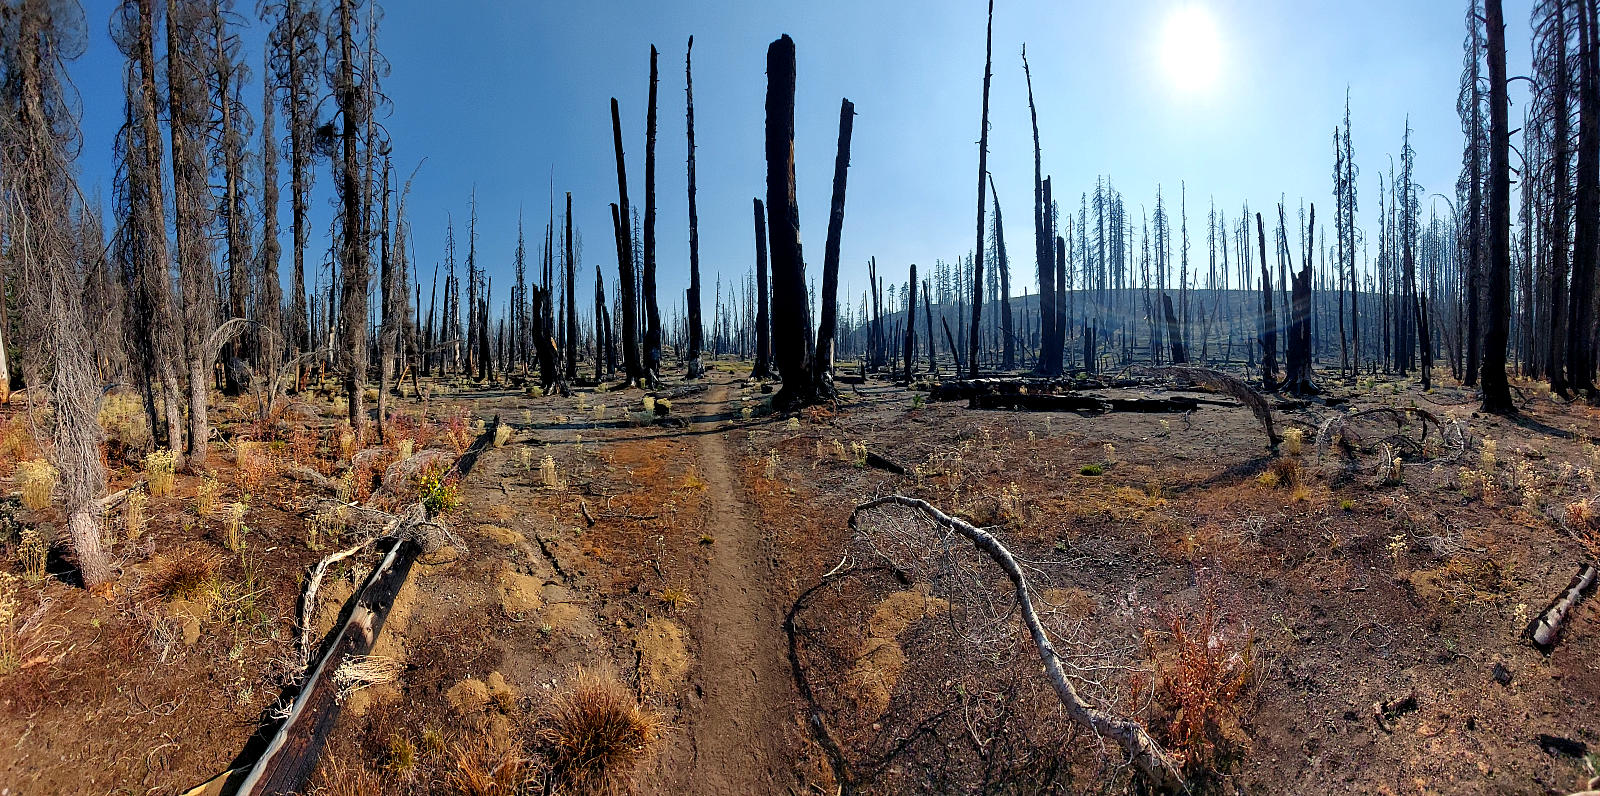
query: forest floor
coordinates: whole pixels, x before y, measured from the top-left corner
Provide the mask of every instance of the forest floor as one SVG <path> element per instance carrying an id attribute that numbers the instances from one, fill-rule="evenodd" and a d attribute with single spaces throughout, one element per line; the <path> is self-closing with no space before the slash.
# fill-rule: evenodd
<path id="1" fill-rule="evenodd" d="M 855 531 L 846 522 L 857 503 L 889 493 L 909 494 L 991 530 L 1025 562 L 1037 604 L 1085 699 L 1145 723 L 1205 791 L 1226 793 L 1563 794 L 1581 789 L 1600 756 L 1600 599 L 1585 600 L 1548 657 L 1519 638 L 1524 627 L 1568 582 L 1593 543 L 1600 412 L 1557 403 L 1529 387 L 1518 419 L 1477 417 L 1469 391 L 1379 380 L 1324 385 L 1351 404 L 1279 410 L 1278 426 L 1301 431 L 1274 455 L 1249 410 L 1206 405 L 1186 414 L 1079 414 L 974 410 L 883 382 L 843 386 L 840 406 L 776 417 L 743 363 L 716 362 L 707 390 L 679 395 L 661 418 L 646 411 L 640 390 L 547 396 L 456 385 L 427 404 L 398 399 L 411 449 L 464 450 L 480 421 L 509 423 L 515 434 L 478 460 L 448 521 L 462 543 L 421 558 L 372 652 L 404 663 L 398 678 L 349 695 L 314 783 L 327 793 L 466 793 L 471 775 L 543 776 L 545 711 L 581 670 L 616 680 L 661 719 L 658 741 L 627 781 L 639 793 L 835 793 L 842 777 L 864 792 L 1122 792 L 1134 789 L 1119 750 L 1068 724 L 1043 680 L 1000 572 L 903 510 L 864 513 Z M 352 459 L 328 397 L 307 396 L 279 425 L 259 429 L 239 406 L 220 407 L 214 482 L 180 473 L 170 495 L 150 498 L 140 532 L 130 539 L 121 516 L 107 523 L 124 586 L 109 602 L 84 593 L 56 552 L 43 579 L 21 587 L 15 671 L 0 675 L 0 740 L 0 793 L 180 793 L 241 762 L 295 667 L 295 612 L 304 568 L 340 544 L 317 502 L 327 491 L 286 476 L 290 459 L 338 477 Z M 324 587 L 317 629 L 327 629 L 366 571 L 358 564 L 337 570 Z M 17 490 L 14 462 L 32 457 L 13 415 L 2 415 L 0 494 Z M 243 436 L 266 440 L 282 467 L 237 466 Z M 1325 419 L 1385 407 L 1347 420 L 1349 447 L 1316 444 Z M 226 506 L 245 503 L 243 551 L 224 546 Z M 12 502 L 3 514 L 47 529 L 60 518 Z M 144 477 L 113 450 L 114 489 Z M 0 528 L 11 573 L 21 540 L 10 524 Z M 865 465 L 867 451 L 905 465 L 904 475 Z M 1397 472 L 1384 467 L 1381 443 L 1402 454 Z M 114 431 L 131 423 L 124 405 L 106 421 Z"/>

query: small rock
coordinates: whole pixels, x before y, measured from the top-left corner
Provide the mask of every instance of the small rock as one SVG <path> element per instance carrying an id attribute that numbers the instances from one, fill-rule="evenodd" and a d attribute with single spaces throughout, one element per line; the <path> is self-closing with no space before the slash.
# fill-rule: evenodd
<path id="1" fill-rule="evenodd" d="M 1512 672 L 1501 662 L 1496 662 L 1492 671 L 1492 676 L 1495 682 L 1504 687 L 1509 685 L 1513 678 Z"/>

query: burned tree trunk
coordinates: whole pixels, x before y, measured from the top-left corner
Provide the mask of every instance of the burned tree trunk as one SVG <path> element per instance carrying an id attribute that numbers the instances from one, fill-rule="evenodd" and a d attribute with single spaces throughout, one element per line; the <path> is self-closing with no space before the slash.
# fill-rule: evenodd
<path id="1" fill-rule="evenodd" d="M 809 318 L 796 195 L 794 149 L 795 48 L 792 39 L 786 34 L 768 47 L 765 148 L 767 168 L 767 199 L 769 240 L 771 249 L 773 354 L 784 385 L 774 399 L 775 406 L 790 407 L 812 402 L 818 397 L 814 376 L 809 360 L 806 330 Z"/>
<path id="2" fill-rule="evenodd" d="M 990 174 L 990 189 L 994 210 L 994 231 L 996 255 L 994 266 L 997 270 L 999 281 L 998 311 L 1000 315 L 1002 342 L 1002 352 L 1001 369 L 1008 371 L 1015 367 L 1014 321 L 1009 302 L 1009 264 L 1004 241 L 1002 215 L 997 193 Z"/>
<path id="3" fill-rule="evenodd" d="M 1173 365 L 1182 365 L 1187 363 L 1187 354 L 1178 320 L 1175 315 L 1170 295 L 1162 290 L 1161 299 Z"/>
<path id="4" fill-rule="evenodd" d="M 1034 147 L 1034 221 L 1036 249 L 1035 253 L 1039 287 L 1040 347 L 1036 369 L 1041 375 L 1055 375 L 1060 373 L 1060 364 L 1051 354 L 1052 342 L 1055 337 L 1055 306 L 1056 302 L 1054 256 L 1051 250 L 1052 240 L 1048 229 L 1049 205 L 1046 189 L 1047 181 L 1042 177 L 1040 141 L 1036 108 L 1031 87 L 1031 75 L 1024 46 L 1022 55 L 1028 94 Z"/>
<path id="5" fill-rule="evenodd" d="M 357 132 L 362 122 L 364 112 L 355 77 L 353 29 L 354 0 L 339 0 L 339 43 L 341 54 L 335 94 L 342 118 L 340 180 L 340 197 L 342 204 L 341 268 L 343 280 L 340 299 L 342 314 L 344 384 L 348 399 L 348 420 L 358 439 L 364 437 L 366 426 L 364 398 L 367 357 L 367 326 L 366 321 L 369 269 L 364 220 L 365 216 L 360 185 Z"/>
<path id="6" fill-rule="evenodd" d="M 754 364 L 751 378 L 758 379 L 770 379 L 771 342 L 769 314 L 768 265 L 766 233 L 766 220 L 762 199 L 753 198 L 755 232 L 756 260 L 755 264 L 757 301 Z"/>
<path id="7" fill-rule="evenodd" d="M 1272 304 L 1272 288 L 1270 272 L 1266 260 L 1264 236 L 1264 226 L 1260 212 L 1256 214 L 1261 270 L 1261 315 L 1258 320 L 1259 328 L 1258 337 L 1262 351 L 1262 386 L 1265 391 L 1277 390 L 1278 377 L 1276 359 L 1276 347 L 1277 341 L 1276 324 Z"/>
<path id="8" fill-rule="evenodd" d="M 1486 314 L 1480 376 L 1483 398 L 1482 411 L 1498 414 L 1515 413 L 1506 371 L 1510 307 L 1510 253 L 1509 132 L 1504 20 L 1501 0 L 1485 0 L 1488 74 L 1490 91 L 1489 193 L 1487 219 L 1488 263 L 1484 310 Z"/>
<path id="9" fill-rule="evenodd" d="M 622 320 L 622 349 L 626 384 L 638 384 L 644 377 L 642 364 L 640 360 L 638 306 L 635 290 L 636 280 L 631 236 L 628 229 L 629 209 L 625 163 L 618 101 L 612 97 L 611 108 L 619 197 L 619 202 L 612 205 L 612 212 L 620 279 L 618 288 L 621 298 Z"/>
<path id="10" fill-rule="evenodd" d="M 909 265 L 907 316 L 905 331 L 903 363 L 903 377 L 909 386 L 912 378 L 915 343 L 915 323 L 917 280 L 917 271 L 915 263 Z"/>
<path id="11" fill-rule="evenodd" d="M 642 281 L 644 320 L 643 340 L 644 344 L 643 367 L 645 377 L 652 382 L 658 379 L 661 368 L 661 340 L 660 319 L 656 291 L 656 265 L 655 146 L 657 123 L 658 52 L 652 44 L 650 56 L 650 74 L 648 96 L 645 171 L 645 207 L 643 227 Z"/>
<path id="12" fill-rule="evenodd" d="M 937 377 L 938 369 L 936 358 L 936 340 L 933 327 L 933 315 L 931 311 L 931 303 L 929 298 L 930 290 L 930 283 L 924 279 L 922 294 L 924 309 L 929 370 L 930 375 Z"/>
<path id="13" fill-rule="evenodd" d="M 688 328 L 687 333 L 687 377 L 693 379 L 700 378 L 704 372 L 701 354 L 703 343 L 703 329 L 701 309 L 701 287 L 700 283 L 698 219 L 696 193 L 697 188 L 695 162 L 694 112 L 692 81 L 692 55 L 693 35 L 688 38 L 685 64 L 686 86 L 687 176 L 690 281 L 687 293 Z"/>
<path id="14" fill-rule="evenodd" d="M 983 298 L 984 235 L 985 191 L 987 184 L 987 147 L 989 128 L 989 105 L 992 70 L 992 29 L 994 2 L 989 0 L 986 33 L 986 57 L 983 81 L 977 185 L 976 240 L 973 258 L 972 287 L 972 317 L 968 356 L 969 378 L 977 377 L 980 367 L 981 322 Z"/>
<path id="15" fill-rule="evenodd" d="M 1286 388 L 1292 395 L 1299 396 L 1313 395 L 1319 392 L 1312 379 L 1310 317 L 1312 297 L 1311 278 L 1311 266 L 1308 260 L 1300 272 L 1292 275 L 1291 320 L 1288 332 L 1286 355 Z"/>
<path id="16" fill-rule="evenodd" d="M 837 293 L 839 262 L 839 251 L 842 235 L 854 110 L 853 105 L 847 98 L 841 101 L 838 143 L 828 233 L 825 246 L 821 303 L 821 315 L 815 352 L 813 382 L 817 400 L 834 400 L 836 396 L 833 384 L 833 373 L 837 319 Z"/>
<path id="17" fill-rule="evenodd" d="M 572 225 L 572 196 L 570 190 L 566 193 L 565 240 L 565 327 L 566 331 L 565 374 L 566 381 L 576 381 L 578 373 L 577 368 L 578 335 L 575 284 L 575 273 L 576 267 Z"/>

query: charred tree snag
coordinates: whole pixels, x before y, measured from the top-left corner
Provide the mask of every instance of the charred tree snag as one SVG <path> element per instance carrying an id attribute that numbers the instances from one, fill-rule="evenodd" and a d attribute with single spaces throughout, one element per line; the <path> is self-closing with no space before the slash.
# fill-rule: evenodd
<path id="1" fill-rule="evenodd" d="M 1276 323 L 1272 306 L 1272 289 L 1270 271 L 1267 264 L 1265 249 L 1264 228 L 1261 213 L 1256 214 L 1261 270 L 1261 315 L 1258 320 L 1259 328 L 1259 340 L 1262 351 L 1262 386 L 1265 391 L 1276 391 L 1278 379 L 1276 359 Z"/>
<path id="2" fill-rule="evenodd" d="M 774 399 L 774 406 L 787 408 L 810 403 L 818 397 L 809 357 L 806 331 L 809 317 L 796 194 L 794 145 L 795 45 L 787 33 L 768 47 L 767 68 L 765 150 L 767 169 L 767 204 L 771 269 L 773 354 L 783 385 Z"/>
<path id="3" fill-rule="evenodd" d="M 994 232 L 996 256 L 995 266 L 999 279 L 999 294 L 996 298 L 1000 316 L 1002 343 L 1001 369 L 1006 372 L 1015 368 L 1015 341 L 1013 316 L 1009 303 L 1009 264 L 1004 241 L 1002 215 L 997 193 L 991 174 L 989 178 L 994 211 Z"/>
<path id="4" fill-rule="evenodd" d="M 915 330 L 917 294 L 917 270 L 915 264 L 911 264 L 909 268 L 907 310 L 907 317 L 904 342 L 903 363 L 903 377 L 907 384 L 911 384 L 915 346 Z"/>
<path id="5" fill-rule="evenodd" d="M 1164 290 L 1161 295 L 1164 316 L 1171 350 L 1172 364 L 1178 365 L 1187 364 L 1186 350 L 1178 321 L 1175 315 L 1172 301 L 1170 295 Z"/>
<path id="6" fill-rule="evenodd" d="M 1312 379 L 1310 319 L 1312 295 L 1311 282 L 1312 278 L 1311 267 L 1309 261 L 1300 271 L 1292 276 L 1291 320 L 1287 345 L 1287 373 L 1285 385 L 1289 393 L 1300 398 L 1320 392 Z"/>
<path id="7" fill-rule="evenodd" d="M 640 358 L 638 304 L 635 294 L 636 280 L 631 236 L 628 225 L 630 216 L 627 189 L 626 167 L 623 148 L 619 106 L 616 98 L 611 98 L 611 108 L 619 197 L 619 202 L 612 205 L 612 211 L 620 278 L 618 287 L 622 312 L 622 349 L 626 385 L 638 384 L 645 378 Z"/>
<path id="8" fill-rule="evenodd" d="M 768 266 L 765 212 L 761 198 L 753 198 L 756 255 L 756 284 L 757 300 L 755 344 L 755 353 L 752 378 L 760 380 L 771 378 L 770 360 L 771 356 L 771 342 L 769 313 Z"/>
<path id="9" fill-rule="evenodd" d="M 648 96 L 645 171 L 645 208 L 643 225 L 642 282 L 644 313 L 644 374 L 652 384 L 659 376 L 661 365 L 661 341 L 660 318 L 656 292 L 656 262 L 655 145 L 657 125 L 658 51 L 652 44 L 650 54 L 650 72 Z"/>
<path id="10" fill-rule="evenodd" d="M 1049 210 L 1046 189 L 1047 180 L 1042 178 L 1040 140 L 1036 108 L 1031 87 L 1031 74 L 1023 46 L 1022 55 L 1028 94 L 1034 147 L 1034 204 L 1035 251 L 1039 290 L 1040 332 L 1040 348 L 1036 369 L 1043 376 L 1060 374 L 1060 363 L 1051 355 L 1051 342 L 1055 337 L 1055 307 L 1056 303 L 1054 257 L 1051 247 L 1052 242 L 1048 227 Z"/>
<path id="11" fill-rule="evenodd" d="M 966 539 L 998 565 L 1013 585 L 1019 611 L 1030 638 L 1042 661 L 1046 677 L 1070 718 L 1095 734 L 1113 738 L 1123 747 L 1131 760 L 1150 784 L 1162 791 L 1179 792 L 1185 789 L 1184 780 L 1177 765 L 1138 723 L 1117 717 L 1096 708 L 1083 700 L 1067 676 L 1062 660 L 1033 607 L 1026 575 L 1013 554 L 994 536 L 962 520 L 952 517 L 925 501 L 900 495 L 891 495 L 858 505 L 849 518 L 849 528 L 859 533 L 858 519 L 862 513 L 887 505 L 897 505 L 920 512 L 937 525 Z"/>
<path id="12" fill-rule="evenodd" d="M 705 372 L 701 357 L 703 338 L 699 260 L 699 247 L 695 160 L 694 111 L 692 80 L 692 55 L 693 35 L 688 38 L 685 63 L 686 89 L 687 173 L 690 279 L 687 295 L 688 328 L 687 333 L 687 378 L 699 379 Z M 764 273 L 761 282 L 765 282 Z"/>
<path id="13" fill-rule="evenodd" d="M 922 295 L 925 319 L 928 362 L 930 375 L 938 377 L 938 370 L 936 355 L 936 338 L 934 334 L 930 298 L 930 283 L 924 279 Z"/>
<path id="14" fill-rule="evenodd" d="M 841 99 L 839 131 L 828 232 L 825 244 L 820 320 L 815 350 L 813 382 L 817 400 L 835 400 L 837 396 L 833 384 L 833 372 L 837 323 L 837 294 L 840 248 L 844 215 L 854 111 L 853 104 L 847 99 Z"/>
<path id="15" fill-rule="evenodd" d="M 983 78 L 977 187 L 976 238 L 973 256 L 972 285 L 972 316 L 968 355 L 969 377 L 976 376 L 980 368 L 981 323 L 983 299 L 984 235 L 985 193 L 987 182 L 987 147 L 989 128 L 989 106 L 992 71 L 992 29 L 994 2 L 990 0 L 988 4 L 988 19 L 986 27 L 986 58 Z"/>
<path id="16" fill-rule="evenodd" d="M 568 382 L 576 381 L 578 375 L 577 364 L 578 336 L 575 291 L 575 273 L 576 267 L 572 223 L 572 195 L 570 191 L 566 193 L 565 239 L 565 338 L 566 342 L 565 359 L 565 377 Z"/>
<path id="17" fill-rule="evenodd" d="M 1485 0 L 1485 10 L 1490 109 L 1487 239 L 1488 244 L 1484 310 L 1486 314 L 1481 365 L 1482 411 L 1495 414 L 1515 413 L 1506 371 L 1510 307 L 1510 243 L 1509 133 L 1504 19 L 1501 0 Z"/>

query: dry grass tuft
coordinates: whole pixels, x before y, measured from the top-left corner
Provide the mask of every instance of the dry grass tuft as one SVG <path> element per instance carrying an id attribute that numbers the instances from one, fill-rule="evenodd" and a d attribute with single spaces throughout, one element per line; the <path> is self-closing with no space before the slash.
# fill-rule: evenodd
<path id="1" fill-rule="evenodd" d="M 538 738 L 546 748 L 550 764 L 550 782 L 558 792 L 603 792 L 620 784 L 652 746 L 658 734 L 659 716 L 636 703 L 622 685 L 613 679 L 580 670 L 574 681 L 565 692 L 557 696 L 545 712 Z"/>
<path id="2" fill-rule="evenodd" d="M 165 600 L 194 600 L 204 597 L 212 591 L 222 559 L 216 554 L 199 550 L 186 549 L 175 553 L 158 553 L 150 559 L 144 571 L 144 578 L 137 591 L 138 595 L 144 598 L 157 598 Z"/>
<path id="3" fill-rule="evenodd" d="M 498 750 L 486 741 L 481 740 L 453 747 L 454 769 L 447 778 L 445 792 L 469 796 L 509 796 L 520 792 L 530 779 L 527 762 L 517 749 Z"/>
<path id="4" fill-rule="evenodd" d="M 36 459 L 20 463 L 17 469 L 19 485 L 21 489 L 23 503 L 29 510 L 38 511 L 47 508 L 60 471 L 44 459 Z"/>
<path id="5" fill-rule="evenodd" d="M 5 572 L 0 572 L 0 675 L 8 674 L 20 665 L 20 656 L 16 630 L 14 625 L 19 602 L 19 585 L 17 577 Z"/>
<path id="6" fill-rule="evenodd" d="M 144 470 L 151 496 L 156 497 L 162 497 L 171 492 L 174 482 L 174 475 L 176 459 L 175 453 L 167 449 L 159 449 L 145 456 L 143 462 Z"/>
<path id="7" fill-rule="evenodd" d="M 37 447 L 27 427 L 23 416 L 17 415 L 0 427 L 0 475 L 9 475 L 16 463 L 36 456 Z"/>
<path id="8" fill-rule="evenodd" d="M 202 519 L 209 518 L 214 512 L 217 507 L 217 500 L 221 490 L 221 484 L 214 476 L 207 474 L 202 479 L 197 489 L 194 506 L 197 515 Z"/>
<path id="9" fill-rule="evenodd" d="M 147 519 L 146 510 L 149 499 L 148 493 L 142 489 L 134 489 L 129 492 L 124 502 L 124 530 L 129 541 L 137 541 L 144 531 Z"/>
<path id="10" fill-rule="evenodd" d="M 25 577 L 32 581 L 41 580 L 45 574 L 49 551 L 51 545 L 50 541 L 37 527 L 29 526 L 22 530 L 17 554 Z"/>
<path id="11" fill-rule="evenodd" d="M 223 543 L 227 550 L 238 553 L 244 546 L 243 538 L 248 529 L 243 523 L 243 519 L 248 510 L 248 504 L 242 501 L 230 503 L 225 510 L 223 528 Z"/>
<path id="12" fill-rule="evenodd" d="M 514 434 L 514 429 L 508 424 L 502 423 L 497 426 L 492 445 L 496 448 L 504 447 L 511 439 Z"/>
<path id="13" fill-rule="evenodd" d="M 252 490 L 266 483 L 275 475 L 276 465 L 265 442 L 247 440 L 238 443 L 235 457 L 239 486 L 247 490 Z"/>

